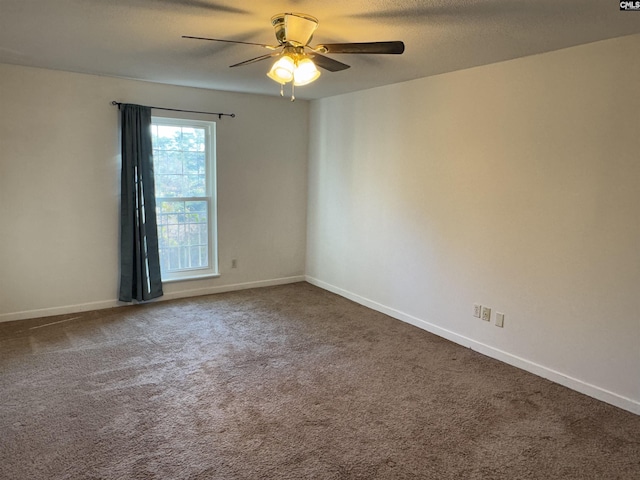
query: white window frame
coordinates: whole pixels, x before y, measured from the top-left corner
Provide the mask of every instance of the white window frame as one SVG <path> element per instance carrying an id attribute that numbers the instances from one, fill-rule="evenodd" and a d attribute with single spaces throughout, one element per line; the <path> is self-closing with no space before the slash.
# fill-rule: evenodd
<path id="1" fill-rule="evenodd" d="M 216 158 L 216 123 L 211 121 L 195 120 L 153 115 L 152 120 L 152 125 L 173 126 L 203 128 L 205 132 L 206 167 L 206 195 L 202 197 L 156 197 L 156 203 L 163 201 L 207 201 L 208 209 L 208 252 L 209 266 L 205 268 L 192 268 L 174 272 L 162 272 L 162 283 L 167 283 L 179 281 L 206 278 L 219 277 L 217 217 Z"/>

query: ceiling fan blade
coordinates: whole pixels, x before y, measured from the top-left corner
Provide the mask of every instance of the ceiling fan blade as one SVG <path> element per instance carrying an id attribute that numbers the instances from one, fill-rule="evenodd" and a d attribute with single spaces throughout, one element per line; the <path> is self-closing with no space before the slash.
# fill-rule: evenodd
<path id="1" fill-rule="evenodd" d="M 316 46 L 314 50 L 324 53 L 333 54 L 347 53 L 352 54 L 403 54 L 405 47 L 403 41 L 386 41 L 384 42 L 348 43 L 324 44 Z"/>
<path id="2" fill-rule="evenodd" d="M 331 72 L 335 72 L 344 70 L 350 68 L 350 66 L 341 62 L 335 60 L 317 53 L 314 53 L 309 55 L 317 66 Z"/>
<path id="3" fill-rule="evenodd" d="M 242 44 L 260 46 L 267 49 L 274 50 L 280 46 L 274 46 L 263 44 L 258 43 L 241 41 L 231 40 L 219 39 L 203 37 L 189 36 L 183 35 L 182 38 L 189 39 L 203 40 L 221 42 L 238 44 Z"/>
<path id="4" fill-rule="evenodd" d="M 272 57 L 280 55 L 279 51 L 273 53 L 264 55 L 240 62 L 236 64 L 230 65 L 230 68 L 235 67 L 247 65 L 253 63 L 260 61 L 265 60 Z"/>

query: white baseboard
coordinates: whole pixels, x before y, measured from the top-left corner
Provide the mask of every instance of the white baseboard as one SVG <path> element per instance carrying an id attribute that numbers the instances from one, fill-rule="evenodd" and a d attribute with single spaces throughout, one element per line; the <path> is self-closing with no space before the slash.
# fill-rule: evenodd
<path id="1" fill-rule="evenodd" d="M 83 312 L 111 308 L 124 305 L 116 300 L 107 300 L 105 301 L 101 301 L 79 304 L 39 309 L 27 310 L 23 311 L 0 314 L 0 322 L 5 322 L 52 316 Z"/>
<path id="2" fill-rule="evenodd" d="M 128 303 L 120 302 L 116 300 L 101 301 L 47 308 L 0 314 L 0 323 L 4 322 L 68 314 L 111 308 L 120 306 L 131 305 Z M 205 295 L 263 287 L 287 284 L 305 281 L 305 277 L 301 275 L 289 277 L 226 285 L 185 290 L 164 295 L 161 297 L 152 301 L 165 301 L 175 299 Z"/>
<path id="3" fill-rule="evenodd" d="M 218 286 L 209 287 L 185 290 L 164 295 L 158 299 L 159 301 L 198 296 L 242 290 L 256 288 L 281 285 L 293 283 L 302 282 L 306 280 L 304 275 L 299 276 L 285 277 L 281 278 L 258 281 Z"/>
<path id="4" fill-rule="evenodd" d="M 563 374 L 557 371 L 520 357 L 477 341 L 400 311 L 386 306 L 351 292 L 327 283 L 310 276 L 306 276 L 306 281 L 314 285 L 394 318 L 405 322 L 490 357 L 539 376 L 594 398 L 636 414 L 640 415 L 640 402 L 634 400 L 580 380 Z"/>

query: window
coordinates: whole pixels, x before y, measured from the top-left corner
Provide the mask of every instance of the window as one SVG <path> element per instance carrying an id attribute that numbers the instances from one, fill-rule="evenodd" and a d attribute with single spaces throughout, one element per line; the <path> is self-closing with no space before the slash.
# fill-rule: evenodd
<path id="1" fill-rule="evenodd" d="M 218 275 L 217 256 L 215 177 L 215 122 L 210 122 L 152 117 L 152 136 L 157 222 L 161 273 L 163 282 L 168 281 Z"/>

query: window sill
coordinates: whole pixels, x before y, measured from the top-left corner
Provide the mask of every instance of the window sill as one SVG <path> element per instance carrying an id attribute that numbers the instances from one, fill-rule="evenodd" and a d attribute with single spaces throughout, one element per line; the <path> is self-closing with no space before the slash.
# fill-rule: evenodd
<path id="1" fill-rule="evenodd" d="M 214 274 L 197 275 L 174 278 L 163 280 L 162 281 L 163 284 L 174 283 L 186 281 L 190 281 L 197 280 L 213 278 L 218 278 L 221 276 L 218 272 Z"/>

